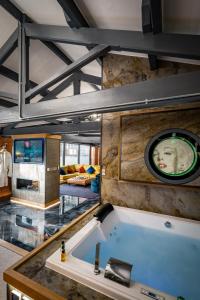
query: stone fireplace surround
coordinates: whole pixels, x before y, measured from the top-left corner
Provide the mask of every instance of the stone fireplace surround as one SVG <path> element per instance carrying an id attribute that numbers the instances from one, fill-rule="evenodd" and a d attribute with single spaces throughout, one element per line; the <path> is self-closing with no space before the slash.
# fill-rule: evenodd
<path id="1" fill-rule="evenodd" d="M 42 135 L 38 135 L 24 136 L 19 136 L 13 137 L 14 139 L 33 138 L 39 137 L 44 138 L 44 159 L 43 164 L 17 163 L 13 163 L 12 191 L 12 195 L 11 200 L 29 205 L 37 206 L 39 208 L 45 208 L 59 200 L 59 165 L 60 145 L 60 141 L 57 136 L 49 138 L 48 135 L 40 134 Z"/>

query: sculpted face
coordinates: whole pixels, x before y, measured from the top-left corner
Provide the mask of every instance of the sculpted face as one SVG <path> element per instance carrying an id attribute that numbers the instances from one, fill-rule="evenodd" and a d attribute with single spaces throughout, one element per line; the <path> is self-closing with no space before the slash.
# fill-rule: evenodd
<path id="1" fill-rule="evenodd" d="M 153 159 L 154 163 L 159 170 L 164 173 L 173 175 L 180 174 L 189 170 L 193 163 L 194 159 L 194 151 L 191 145 L 185 141 L 181 139 L 175 138 L 168 138 L 158 143 L 153 152 Z"/>

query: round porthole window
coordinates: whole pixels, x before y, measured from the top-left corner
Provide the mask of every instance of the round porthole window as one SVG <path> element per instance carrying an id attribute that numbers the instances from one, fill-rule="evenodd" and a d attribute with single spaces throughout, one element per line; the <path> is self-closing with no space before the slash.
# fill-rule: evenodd
<path id="1" fill-rule="evenodd" d="M 188 131 L 180 129 L 170 129 L 161 132 L 152 138 L 148 144 L 145 150 L 145 161 L 148 168 L 151 173 L 160 180 L 167 183 L 174 184 L 183 184 L 191 181 L 197 178 L 200 174 L 200 158 L 198 152 L 200 144 L 200 137 Z"/>

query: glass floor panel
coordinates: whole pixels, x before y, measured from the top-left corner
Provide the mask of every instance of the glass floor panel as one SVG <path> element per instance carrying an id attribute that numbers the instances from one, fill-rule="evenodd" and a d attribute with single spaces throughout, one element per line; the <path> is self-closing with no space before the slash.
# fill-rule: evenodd
<path id="1" fill-rule="evenodd" d="M 28 251 L 31 251 L 42 243 L 57 232 L 66 224 L 70 222 L 86 211 L 100 200 L 89 200 L 85 198 L 78 197 L 65 195 L 60 197 L 60 203 L 48 209 L 44 210 L 39 209 L 25 206 L 20 204 L 13 203 L 9 201 L 0 203 L 0 239 L 4 240 Z"/>

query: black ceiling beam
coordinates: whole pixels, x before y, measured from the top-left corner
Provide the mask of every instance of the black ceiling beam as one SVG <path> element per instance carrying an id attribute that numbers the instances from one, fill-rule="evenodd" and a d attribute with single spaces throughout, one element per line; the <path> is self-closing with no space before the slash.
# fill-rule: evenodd
<path id="1" fill-rule="evenodd" d="M 151 71 L 155 70 L 159 68 L 159 62 L 156 55 L 152 55 L 148 54 L 148 57 L 150 69 Z"/>
<path id="2" fill-rule="evenodd" d="M 86 19 L 85 18 L 82 14 L 77 6 L 73 0 L 57 0 L 64 12 L 66 20 L 70 28 L 79 28 L 84 27 L 89 28 L 90 26 Z M 101 67 L 102 63 L 102 62 L 100 58 L 98 58 L 97 61 L 100 65 Z M 87 46 L 87 49 L 90 50 L 91 48 L 91 46 Z"/>
<path id="3" fill-rule="evenodd" d="M 5 43 L 0 49 L 0 65 L 4 63 L 5 61 L 17 47 L 18 45 L 18 30 L 16 29 L 11 35 Z"/>
<path id="4" fill-rule="evenodd" d="M 154 34 L 162 32 L 162 5 L 161 0 L 142 0 L 142 25 L 143 33 L 146 33 L 153 32 Z"/>
<path id="5" fill-rule="evenodd" d="M 31 18 L 26 15 L 25 15 L 12 3 L 8 0 L 1 0 L 0 5 L 17 20 L 21 22 L 22 22 L 25 17 L 26 21 L 26 22 L 30 23 L 34 23 L 34 22 Z M 50 42 L 44 42 L 42 43 L 46 46 L 63 61 L 67 64 L 73 63 L 72 62 L 72 60 L 61 51 L 54 43 Z"/>
<path id="6" fill-rule="evenodd" d="M 20 121 L 19 115 L 19 111 L 18 107 L 14 107 L 10 108 L 6 108 L 2 110 L 0 110 L 0 127 L 1 125 L 2 124 L 15 123 Z"/>
<path id="7" fill-rule="evenodd" d="M 30 50 L 29 52 L 30 44 L 30 40 L 27 36 L 25 39 L 25 49 L 26 65 L 26 73 L 25 71 L 26 77 L 25 79 L 26 81 L 25 89 L 27 92 L 30 88 L 30 58 L 29 60 L 30 54 Z M 28 97 L 26 100 L 26 103 L 30 103 L 30 99 Z"/>
<path id="8" fill-rule="evenodd" d="M 144 34 L 149 33 L 157 34 L 162 32 L 162 5 L 161 0 L 142 0 L 142 26 L 143 32 Z M 150 68 L 152 70 L 158 69 L 159 65 L 156 55 L 148 54 L 148 56 Z"/>
<path id="9" fill-rule="evenodd" d="M 3 135 L 7 135 L 24 134 L 45 133 L 53 133 L 57 134 L 68 133 L 89 132 L 94 132 L 99 131 L 100 133 L 101 127 L 101 126 L 100 122 L 81 122 L 79 123 L 69 123 L 54 125 L 38 125 L 25 127 L 21 127 L 15 128 L 5 127 L 3 131 Z"/>
<path id="10" fill-rule="evenodd" d="M 23 21 L 23 15 L 21 11 L 11 2 L 8 0 L 1 0 L 0 5 L 9 13 L 17 20 L 21 22 Z"/>
<path id="11" fill-rule="evenodd" d="M 79 76 L 80 80 L 85 82 L 90 83 L 101 86 L 102 82 L 102 81 L 101 77 L 96 76 L 84 73 L 79 73 Z"/>
<path id="12" fill-rule="evenodd" d="M 145 33 L 152 32 L 152 28 L 151 11 L 151 3 L 150 5 L 151 0 L 142 0 L 142 8 L 141 6 L 142 12 L 142 29 L 143 33 Z"/>
<path id="13" fill-rule="evenodd" d="M 64 141 L 70 143 L 83 144 L 92 145 L 90 144 L 95 145 L 97 145 L 101 143 L 101 139 L 100 135 L 99 137 L 95 136 L 97 137 L 87 136 L 89 137 L 79 135 L 65 134 L 63 135 L 62 136 L 62 141 Z"/>
<path id="14" fill-rule="evenodd" d="M 35 96 L 47 88 L 57 83 L 66 77 L 79 70 L 86 65 L 98 57 L 103 55 L 109 51 L 109 46 L 99 45 L 98 45 L 82 57 L 78 59 L 78 60 L 69 65 L 61 72 L 59 72 L 55 74 L 47 80 L 43 82 L 34 88 L 30 90 L 26 93 L 26 98 L 31 98 Z"/>
<path id="15" fill-rule="evenodd" d="M 67 88 L 72 84 L 74 79 L 74 75 L 71 75 L 52 90 L 51 90 L 47 96 L 39 100 L 39 102 L 53 99 L 54 98 L 60 93 Z"/>
<path id="16" fill-rule="evenodd" d="M 162 0 L 150 0 L 151 7 L 151 11 L 152 27 L 152 32 L 155 34 L 162 32 Z"/>
<path id="17" fill-rule="evenodd" d="M 8 108 L 11 107 L 18 105 L 16 104 L 1 98 L 0 96 L 0 108 L 1 106 L 4 107 Z"/>
<path id="18" fill-rule="evenodd" d="M 1 98 L 5 98 L 10 99 L 16 101 L 18 100 L 18 96 L 15 94 L 5 92 L 1 91 L 0 92 L 0 96 Z"/>
<path id="19" fill-rule="evenodd" d="M 73 86 L 73 94 L 75 95 L 79 95 L 80 93 L 81 85 L 80 78 L 77 73 L 76 75 L 75 73 L 74 77 Z"/>
<path id="20" fill-rule="evenodd" d="M 88 132 L 90 133 L 86 132 L 83 132 L 78 134 L 79 136 L 90 137 L 100 137 L 101 136 L 101 132 Z"/>
<path id="21" fill-rule="evenodd" d="M 81 13 L 79 9 L 73 0 L 57 0 L 60 5 L 62 8 L 66 16 L 66 18 L 68 25 L 72 28 L 89 27 L 90 27 L 88 23 Z"/>
<path id="22" fill-rule="evenodd" d="M 95 113 L 104 113 L 109 112 L 130 110 L 144 108 L 162 107 L 168 105 L 173 105 L 196 102 L 198 103 L 200 98 L 199 80 L 200 72 L 189 72 L 189 73 L 170 76 L 154 80 L 148 80 L 129 85 L 84 94 L 33 104 L 26 104 L 23 113 L 23 121 L 44 120 L 57 119 L 55 118 L 79 116 Z M 15 122 L 20 122 L 19 117 L 18 108 L 13 107 L 8 110 L 4 110 L 0 111 L 0 124 Z"/>
<path id="23" fill-rule="evenodd" d="M 43 44 L 47 47 L 59 58 L 65 63 L 68 65 L 72 63 L 74 61 L 72 60 L 61 51 L 54 43 L 46 41 L 42 41 Z"/>
<path id="24" fill-rule="evenodd" d="M 157 34 L 162 32 L 162 0 L 150 0 L 151 2 L 151 14 L 152 26 L 152 30 L 153 34 Z M 159 68 L 159 62 L 156 56 L 154 55 L 149 54 L 148 57 L 151 70 L 155 70 Z"/>
<path id="25" fill-rule="evenodd" d="M 74 62 L 74 61 L 63 53 L 54 43 L 47 41 L 42 41 L 44 45 L 50 49 L 55 54 L 64 62 L 68 65 L 69 65 Z M 96 85 L 91 82 L 92 87 L 97 91 L 100 90 Z M 85 73 L 81 72 L 79 72 L 83 74 Z"/>
<path id="26" fill-rule="evenodd" d="M 138 31 L 116 30 L 105 29 L 89 28 L 71 29 L 64 26 L 44 25 L 32 24 L 26 23 L 25 26 L 26 35 L 33 39 L 48 40 L 56 42 L 67 43 L 79 45 L 110 45 L 111 49 L 117 51 L 128 51 L 151 54 L 192 59 L 200 59 L 200 35 L 178 34 L 167 33 L 149 34 L 144 35 L 142 32 Z"/>
<path id="27" fill-rule="evenodd" d="M 0 90 L 0 106 L 8 107 L 12 107 L 18 105 L 18 99 L 17 95 L 4 92 L 1 92 Z"/>
<path id="28" fill-rule="evenodd" d="M 144 81 L 120 87 L 113 88 L 90 93 L 73 96 L 63 98 L 44 102 L 40 102 L 36 104 L 28 104 L 24 105 L 22 117 L 23 120 L 30 120 L 60 116 L 74 116 L 83 114 L 102 113 L 135 109 L 145 108 L 160 107 L 168 105 L 173 105 L 187 103 L 197 101 L 199 102 L 200 96 L 200 92 L 199 81 L 200 71 L 197 72 L 192 72 L 175 75 L 158 79 Z"/>
<path id="29" fill-rule="evenodd" d="M 17 73 L 14 71 L 4 66 L 0 66 L 0 74 L 5 77 L 8 78 L 13 81 L 18 82 L 18 73 Z"/>
<path id="30" fill-rule="evenodd" d="M 2 65 L 1 67 L 0 65 L 0 75 L 5 76 L 3 77 L 9 78 L 9 79 L 18 83 L 18 73 L 17 73 L 14 71 Z M 33 81 L 30 80 L 29 82 L 30 84 L 30 88 L 33 88 L 37 86 L 38 84 Z M 41 95 L 44 97 L 49 94 L 48 90 L 43 90 L 45 91 L 41 92 Z"/>
<path id="31" fill-rule="evenodd" d="M 31 18 L 26 15 L 25 15 L 12 3 L 8 0 L 1 0 L 0 3 L 1 6 L 17 20 L 21 22 L 22 22 L 25 17 L 26 21 L 26 22 L 30 23 L 34 23 L 34 22 Z M 53 43 L 50 41 L 42 41 L 43 44 L 47 47 L 58 57 L 65 63 L 68 64 L 70 64 L 74 61 L 72 59 L 68 57 L 65 53 L 61 52 L 63 51 Z M 94 85 L 92 85 L 93 88 L 98 91 L 100 89 Z"/>

